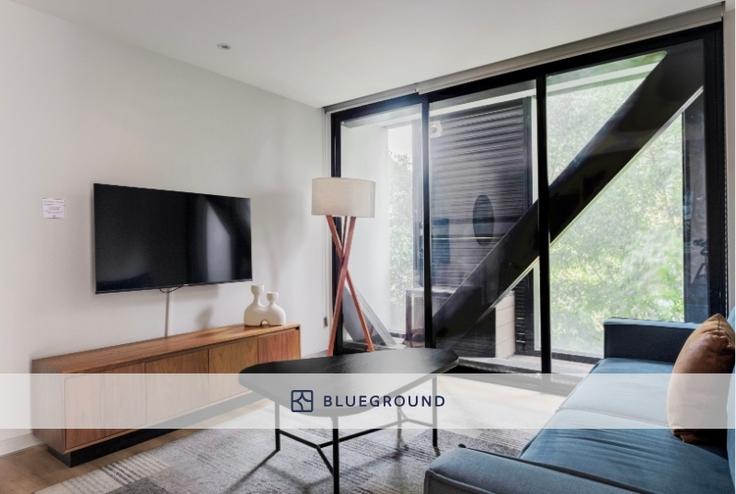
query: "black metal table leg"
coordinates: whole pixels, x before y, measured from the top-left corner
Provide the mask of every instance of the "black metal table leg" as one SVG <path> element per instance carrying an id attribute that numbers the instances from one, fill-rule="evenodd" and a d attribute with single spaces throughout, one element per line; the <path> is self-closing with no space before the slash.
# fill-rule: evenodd
<path id="1" fill-rule="evenodd" d="M 339 494 L 340 490 L 340 481 L 339 458 L 339 451 L 340 445 L 338 423 L 337 416 L 331 421 L 333 422 L 332 437 L 332 449 L 333 459 L 332 464 L 333 486 L 333 490 L 334 494 Z"/>
<path id="2" fill-rule="evenodd" d="M 396 407 L 397 417 L 396 423 L 397 425 L 397 430 L 396 434 L 397 440 L 397 445 L 401 443 L 400 442 L 402 435 L 402 431 L 403 413 L 400 407 Z"/>
<path id="3" fill-rule="evenodd" d="M 275 451 L 280 451 L 281 442 L 280 419 L 280 405 L 274 401 L 274 407 L 275 413 L 274 411 L 275 425 Z"/>
<path id="4" fill-rule="evenodd" d="M 438 422 L 436 402 L 437 398 L 437 378 L 433 376 L 432 381 L 432 444 L 434 448 L 438 448 Z"/>

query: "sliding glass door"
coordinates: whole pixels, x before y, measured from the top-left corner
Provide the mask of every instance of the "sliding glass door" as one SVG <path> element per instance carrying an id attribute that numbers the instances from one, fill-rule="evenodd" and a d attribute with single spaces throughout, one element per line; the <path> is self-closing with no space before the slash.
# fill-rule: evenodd
<path id="1" fill-rule="evenodd" d="M 603 356 L 603 320 L 618 317 L 698 322 L 712 313 L 726 310 L 726 238 L 721 25 L 717 24 L 440 90 L 407 96 L 333 114 L 333 174 L 376 180 L 378 217 L 359 222 L 351 266 L 380 344 L 391 347 L 433 346 L 453 349 L 470 366 L 540 371 L 578 370 Z M 345 344 L 360 344 L 360 333 L 354 329 L 350 304 L 343 310 Z"/>
<path id="2" fill-rule="evenodd" d="M 550 289 L 552 351 L 561 356 L 603 356 L 603 321 L 611 316 L 674 321 L 702 321 L 709 315 L 706 189 L 705 183 L 703 42 L 692 41 L 644 54 L 551 75 L 547 77 L 547 142 L 550 189 L 576 175 L 592 177 L 597 162 L 608 161 L 606 172 L 612 179 L 600 181 L 601 191 L 573 218 L 552 232 Z M 616 144 L 615 155 L 607 149 Z"/>

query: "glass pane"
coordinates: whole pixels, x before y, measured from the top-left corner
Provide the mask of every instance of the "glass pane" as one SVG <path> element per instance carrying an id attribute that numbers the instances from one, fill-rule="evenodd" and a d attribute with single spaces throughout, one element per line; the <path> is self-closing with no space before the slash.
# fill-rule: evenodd
<path id="1" fill-rule="evenodd" d="M 550 276 L 552 351 L 556 358 L 570 360 L 601 357 L 603 352 L 603 320 L 614 317 L 679 321 L 704 319 L 707 312 L 707 293 L 704 168 L 702 111 L 702 76 L 696 75 L 703 57 L 700 43 L 689 43 L 652 53 L 548 77 L 547 111 L 548 151 L 551 196 L 565 184 L 578 181 L 578 190 L 594 197 L 570 223 L 551 233 Z M 614 171 L 610 180 L 586 177 L 586 167 Z M 560 212 L 551 201 L 551 218 Z"/>
<path id="2" fill-rule="evenodd" d="M 470 365 L 483 366 L 510 365 L 535 370 L 540 368 L 537 340 L 535 275 L 530 271 L 536 255 L 533 236 L 536 229 L 536 213 L 530 209 L 536 198 L 535 183 L 535 87 L 533 81 L 512 85 L 430 104 L 429 142 L 432 255 L 433 326 L 436 332 L 438 348 L 451 348 Z M 532 227 L 518 228 L 520 220 Z M 515 227 L 516 235 L 508 237 Z"/>
<path id="3" fill-rule="evenodd" d="M 554 75 L 547 78 L 547 116 L 548 176 L 551 184 L 597 132 L 634 91 L 663 57 L 665 52 L 657 52 Z"/>
<path id="4" fill-rule="evenodd" d="M 376 214 L 374 218 L 362 218 L 357 220 L 350 262 L 350 272 L 375 345 L 391 347 L 424 346 L 423 304 L 421 282 L 423 268 L 421 236 L 423 229 L 420 107 L 413 106 L 345 121 L 341 125 L 342 176 L 376 181 Z M 348 345 L 365 341 L 349 291 L 345 291 L 343 308 L 344 340 Z"/>

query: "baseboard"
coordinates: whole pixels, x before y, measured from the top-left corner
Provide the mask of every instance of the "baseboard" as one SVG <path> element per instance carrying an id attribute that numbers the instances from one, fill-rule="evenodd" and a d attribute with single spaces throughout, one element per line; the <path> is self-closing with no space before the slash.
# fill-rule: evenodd
<path id="1" fill-rule="evenodd" d="M 21 435 L 0 440 L 0 457 L 17 452 L 30 447 L 35 446 L 42 443 L 37 438 L 30 433 L 26 433 Z"/>
<path id="2" fill-rule="evenodd" d="M 159 436 L 163 435 L 172 431 L 172 429 L 141 429 L 110 439 L 109 440 L 67 453 L 60 453 L 48 447 L 48 452 L 58 459 L 68 467 L 73 467 L 126 448 Z"/>

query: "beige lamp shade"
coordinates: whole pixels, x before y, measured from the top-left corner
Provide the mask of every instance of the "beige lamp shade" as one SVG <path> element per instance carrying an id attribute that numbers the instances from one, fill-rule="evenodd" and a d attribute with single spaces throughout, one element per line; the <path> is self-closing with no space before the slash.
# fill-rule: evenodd
<path id="1" fill-rule="evenodd" d="M 312 215 L 321 215 L 365 217 L 375 217 L 375 182 L 368 180 L 348 178 L 326 177 L 313 179 L 312 186 Z"/>

